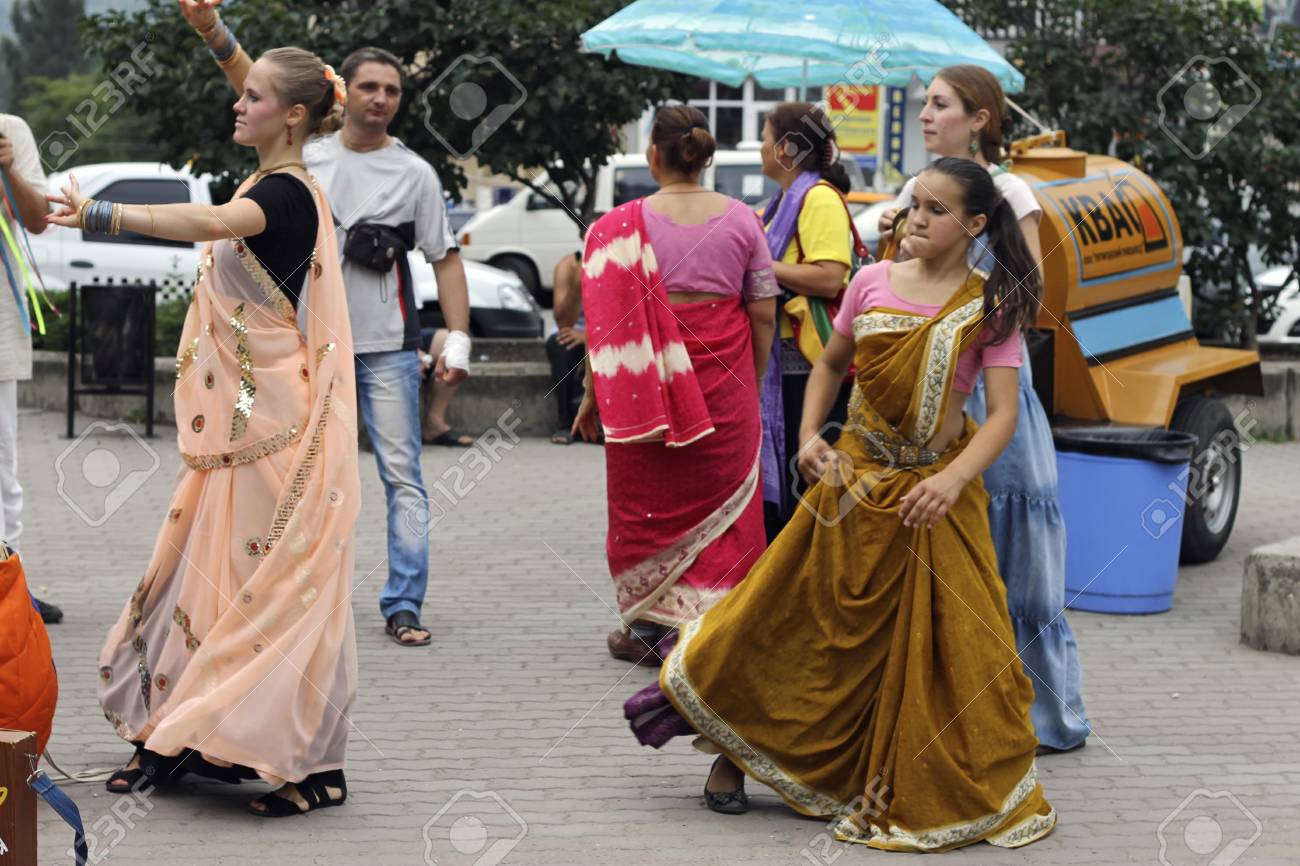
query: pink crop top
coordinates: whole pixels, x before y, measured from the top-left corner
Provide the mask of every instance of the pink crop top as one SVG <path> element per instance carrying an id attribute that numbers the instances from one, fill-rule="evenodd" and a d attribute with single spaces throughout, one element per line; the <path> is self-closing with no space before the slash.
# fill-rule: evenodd
<path id="1" fill-rule="evenodd" d="M 900 298 L 893 290 L 889 281 L 889 271 L 893 261 L 885 260 L 863 268 L 858 272 L 847 289 L 838 313 L 833 322 L 834 330 L 854 340 L 852 323 L 855 316 L 874 308 L 888 308 L 933 317 L 942 309 L 942 305 L 917 304 Z M 954 390 L 967 394 L 972 393 L 979 371 L 989 367 L 1005 367 L 1018 368 L 1022 365 L 1021 342 L 1017 335 L 1012 335 L 997 344 L 991 343 L 989 334 L 985 331 L 979 335 L 975 349 L 960 352 L 954 376 Z"/>

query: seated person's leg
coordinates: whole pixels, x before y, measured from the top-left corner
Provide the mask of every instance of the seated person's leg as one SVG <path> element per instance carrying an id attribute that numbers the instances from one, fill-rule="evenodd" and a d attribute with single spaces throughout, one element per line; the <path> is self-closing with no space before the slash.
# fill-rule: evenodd
<path id="1" fill-rule="evenodd" d="M 461 447 L 472 445 L 474 441 L 473 437 L 455 432 L 446 421 L 446 414 L 451 401 L 460 386 L 438 381 L 435 376 L 429 376 L 429 381 L 432 394 L 423 418 L 423 441 L 427 444 L 435 444 L 453 447 Z M 447 329 L 438 329 L 430 340 L 429 353 L 436 359 L 441 354 L 448 333 Z"/>

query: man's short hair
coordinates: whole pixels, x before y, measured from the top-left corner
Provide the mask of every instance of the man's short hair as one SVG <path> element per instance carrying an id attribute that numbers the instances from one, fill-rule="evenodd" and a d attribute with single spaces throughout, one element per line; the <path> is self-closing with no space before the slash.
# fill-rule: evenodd
<path id="1" fill-rule="evenodd" d="M 361 65 L 368 63 L 378 63 L 392 66 L 404 79 L 404 70 L 399 58 L 390 52 L 378 47 L 369 46 L 355 50 L 344 59 L 339 72 L 347 83 L 351 84 L 354 75 Z"/>

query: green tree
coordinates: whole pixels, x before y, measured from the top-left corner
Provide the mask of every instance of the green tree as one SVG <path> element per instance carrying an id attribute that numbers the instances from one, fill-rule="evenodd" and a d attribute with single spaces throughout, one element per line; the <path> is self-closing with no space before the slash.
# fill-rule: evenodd
<path id="1" fill-rule="evenodd" d="M 377 44 L 396 54 L 407 67 L 406 93 L 392 132 L 433 164 L 448 191 L 457 192 L 465 181 L 459 157 L 476 142 L 472 132 L 494 108 L 510 108 L 503 123 L 478 144 L 472 155 L 481 163 L 557 198 L 577 221 L 588 222 L 594 209 L 594 173 L 618 149 L 617 128 L 639 117 L 648 105 L 686 94 L 687 78 L 607 61 L 578 51 L 578 34 L 624 5 L 620 0 L 452 0 L 412 2 L 408 0 L 317 0 L 306 2 L 232 0 L 222 6 L 223 16 L 251 55 L 279 45 L 305 45 L 337 66 L 352 48 Z M 228 85 L 170 0 L 149 0 L 148 9 L 132 14 L 117 12 L 92 17 L 93 45 L 109 68 L 149 33 L 158 69 L 127 107 L 158 142 L 164 160 L 235 179 L 254 166 L 254 154 L 231 143 L 231 98 Z M 475 92 L 483 99 L 484 115 L 463 119 L 452 108 L 473 107 Z M 555 182 L 542 189 L 537 178 L 542 170 Z"/>
<path id="2" fill-rule="evenodd" d="M 153 161 L 158 158 L 156 143 L 148 139 L 123 102 L 123 110 L 111 113 L 92 96 L 102 81 L 96 76 L 86 73 L 76 73 L 63 78 L 51 79 L 40 76 L 29 77 L 25 82 L 24 95 L 18 105 L 20 114 L 30 126 L 37 142 L 44 142 L 50 135 L 67 134 L 77 143 L 75 164 L 126 161 Z M 76 125 L 78 121 L 84 122 L 89 100 L 94 107 L 92 114 L 104 117 L 103 125 L 98 127 L 89 135 L 82 135 Z"/>
<path id="3" fill-rule="evenodd" d="M 1026 75 L 1026 91 L 1016 101 L 1044 121 L 1066 131 L 1072 147 L 1091 152 L 1112 153 L 1141 167 L 1160 184 L 1180 219 L 1200 323 L 1254 346 L 1256 313 L 1264 306 L 1252 279 L 1252 251 L 1268 263 L 1294 266 L 1300 256 L 1300 196 L 1297 192 L 1300 147 L 1294 118 L 1300 114 L 1300 82 L 1296 73 L 1300 44 L 1294 31 L 1283 27 L 1270 38 L 1263 37 L 1259 11 L 1243 0 L 1027 0 L 1012 5 L 997 0 L 945 0 L 976 30 L 1008 36 L 1007 56 Z M 1204 154 L 1213 119 L 1234 104 L 1246 111 L 1236 124 L 1219 124 L 1226 133 Z M 1203 99 L 1211 83 L 1223 105 Z M 1199 70 L 1212 69 L 1208 79 Z"/>
<path id="4" fill-rule="evenodd" d="M 11 17 L 14 35 L 0 38 L 0 105 L 17 105 L 24 99 L 24 80 L 31 76 L 62 78 L 72 73 L 89 71 L 92 65 L 78 46 L 77 20 L 85 13 L 85 0 L 18 0 L 13 5 Z"/>

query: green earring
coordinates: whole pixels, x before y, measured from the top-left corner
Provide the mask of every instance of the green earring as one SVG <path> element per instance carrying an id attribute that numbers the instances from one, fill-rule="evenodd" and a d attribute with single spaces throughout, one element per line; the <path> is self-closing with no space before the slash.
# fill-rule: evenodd
<path id="1" fill-rule="evenodd" d="M 969 146 L 969 150 L 972 155 L 973 156 L 979 153 L 979 147 L 976 133 L 972 131 Z"/>

